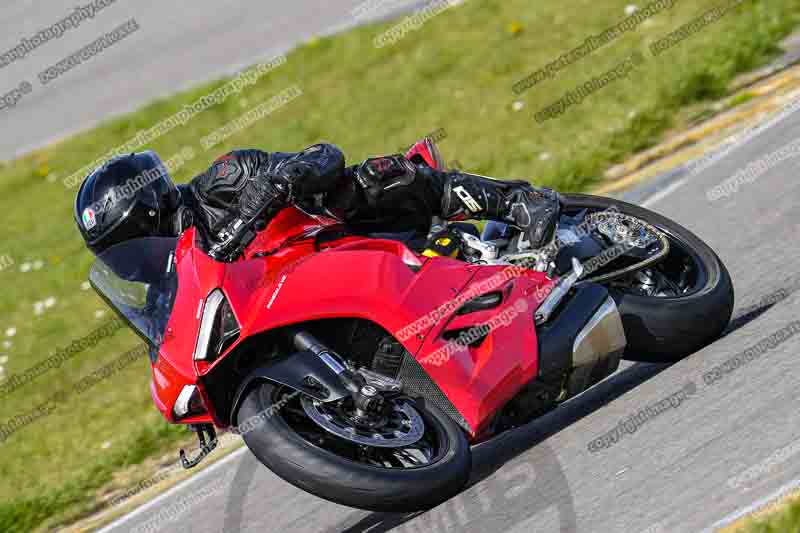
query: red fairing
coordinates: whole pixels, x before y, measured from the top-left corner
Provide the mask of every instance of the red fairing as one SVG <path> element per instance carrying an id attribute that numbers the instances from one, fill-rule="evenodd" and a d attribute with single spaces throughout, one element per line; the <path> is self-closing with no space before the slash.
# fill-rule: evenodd
<path id="1" fill-rule="evenodd" d="M 513 273 L 500 266 L 483 266 L 478 268 L 473 279 L 457 298 L 458 302 L 467 301 L 474 295 L 498 292 L 502 293 L 502 302 L 497 308 L 458 316 L 452 312 L 439 321 L 427 337 L 422 348 L 416 355 L 418 361 L 452 402 L 473 429 L 475 435 L 480 435 L 493 415 L 502 407 L 528 382 L 536 377 L 538 372 L 537 339 L 532 315 L 548 293 L 553 282 L 542 273 L 530 271 L 521 277 L 513 277 Z M 456 344 L 446 339 L 473 329 L 477 337 L 487 325 L 489 331 L 481 342 L 458 349 Z"/>
<path id="2" fill-rule="evenodd" d="M 444 170 L 445 165 L 442 157 L 435 143 L 430 138 L 426 138 L 413 145 L 405 155 L 406 159 L 419 163 L 423 162 L 432 168 Z"/>
<path id="3" fill-rule="evenodd" d="M 160 350 L 158 359 L 152 368 L 153 378 L 151 389 L 157 407 L 168 420 L 174 421 L 172 409 L 180 393 L 185 385 L 197 384 L 199 374 L 193 358 L 198 333 L 203 302 L 213 289 L 220 286 L 225 275 L 226 266 L 211 259 L 198 248 L 195 243 L 196 233 L 192 227 L 182 235 L 176 250 L 176 261 L 179 284 L 179 288 Z M 180 421 L 186 423 L 194 423 L 195 419 Z M 205 422 L 211 422 L 210 417 L 203 417 Z"/>
<path id="4" fill-rule="evenodd" d="M 477 266 L 446 257 L 429 258 L 416 254 L 401 242 L 342 235 L 340 223 L 334 218 L 310 215 L 295 207 L 282 210 L 248 248 L 243 258 L 231 264 L 218 263 L 206 255 L 198 245 L 193 228 L 180 237 L 176 253 L 178 290 L 157 361 L 153 366 L 152 396 L 158 408 L 171 422 L 176 399 L 186 385 L 197 385 L 209 413 L 179 423 L 211 423 L 224 428 L 230 421 L 218 419 L 214 406 L 202 386 L 203 378 L 225 363 L 248 338 L 273 329 L 319 319 L 356 318 L 371 320 L 396 337 L 423 367 L 468 423 L 474 441 L 479 439 L 493 417 L 538 371 L 537 337 L 532 316 L 553 282 L 543 274 L 529 271 L 511 272 L 500 266 Z M 240 326 L 240 338 L 211 363 L 193 360 L 204 303 L 213 290 L 221 288 Z M 494 308 L 456 314 L 463 305 L 476 296 L 497 292 L 503 297 Z M 408 154 L 421 156 L 431 166 L 441 164 L 431 141 L 417 143 Z M 470 329 L 484 326 L 483 334 L 456 351 L 451 339 L 470 334 Z"/>

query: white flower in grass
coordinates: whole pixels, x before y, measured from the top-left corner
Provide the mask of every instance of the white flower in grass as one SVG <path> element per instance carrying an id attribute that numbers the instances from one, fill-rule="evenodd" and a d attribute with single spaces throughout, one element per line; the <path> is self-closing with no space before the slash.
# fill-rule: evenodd
<path id="1" fill-rule="evenodd" d="M 32 267 L 31 263 L 25 262 L 20 265 L 20 271 L 24 273 L 26 273 L 30 271 Z"/>
<path id="2" fill-rule="evenodd" d="M 524 102 L 520 101 L 515 101 L 512 106 L 512 109 L 517 112 L 522 110 L 524 107 Z"/>
<path id="3" fill-rule="evenodd" d="M 101 446 L 102 450 L 106 450 L 110 448 L 112 444 L 111 441 L 105 441 Z"/>
<path id="4" fill-rule="evenodd" d="M 630 16 L 637 12 L 639 8 L 635 5 L 633 4 L 629 4 L 631 5 L 626 6 L 625 11 L 626 15 Z"/>
<path id="5" fill-rule="evenodd" d="M 96 310 L 94 314 L 95 318 L 101 318 L 105 315 L 105 311 L 103 310 Z"/>
<path id="6" fill-rule="evenodd" d="M 47 298 L 44 302 L 44 307 L 49 308 L 53 307 L 56 303 L 57 302 L 56 298 L 51 296 Z"/>
<path id="7" fill-rule="evenodd" d="M 39 270 L 43 268 L 44 264 L 45 263 L 41 260 L 37 260 L 33 262 L 32 266 L 34 270 Z"/>
<path id="8" fill-rule="evenodd" d="M 34 312 L 35 315 L 40 315 L 44 313 L 45 307 L 45 303 L 40 301 L 38 301 L 33 304 Z"/>
<path id="9" fill-rule="evenodd" d="M 80 288 L 84 291 L 88 291 L 91 287 L 90 283 L 88 281 L 84 281 L 81 285 Z"/>
<path id="10" fill-rule="evenodd" d="M 5 335 L 8 337 L 13 337 L 16 335 L 17 331 L 18 330 L 14 327 L 10 327 L 6 330 Z"/>
<path id="11" fill-rule="evenodd" d="M 544 152 L 540 154 L 539 159 L 542 161 L 546 161 L 550 159 L 551 159 L 551 154 L 548 152 Z"/>
<path id="12" fill-rule="evenodd" d="M 14 344 L 10 341 L 3 341 L 2 346 L 6 349 L 10 349 L 13 345 Z"/>
<path id="13" fill-rule="evenodd" d="M 9 362 L 9 357 L 7 356 L 3 356 L 1 357 L 0 358 L 0 365 L 4 365 Z"/>

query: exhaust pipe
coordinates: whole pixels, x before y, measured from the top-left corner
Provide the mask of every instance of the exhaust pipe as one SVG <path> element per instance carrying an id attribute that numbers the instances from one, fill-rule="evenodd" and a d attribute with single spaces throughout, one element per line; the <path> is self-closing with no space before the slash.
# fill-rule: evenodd
<path id="1" fill-rule="evenodd" d="M 577 335 L 573 345 L 573 367 L 594 365 L 599 361 L 614 355 L 621 355 L 627 344 L 621 316 L 614 300 L 609 296 L 599 309 L 595 313 L 591 319 Z"/>
<path id="2" fill-rule="evenodd" d="M 539 374 L 541 378 L 562 376 L 571 373 L 578 368 L 590 371 L 601 364 L 610 361 L 616 363 L 609 366 L 608 373 L 615 372 L 619 358 L 627 344 L 621 317 L 618 308 L 605 287 L 595 283 L 587 282 L 576 287 L 574 296 L 565 303 L 560 311 L 545 324 L 537 326 L 537 333 L 539 344 Z"/>

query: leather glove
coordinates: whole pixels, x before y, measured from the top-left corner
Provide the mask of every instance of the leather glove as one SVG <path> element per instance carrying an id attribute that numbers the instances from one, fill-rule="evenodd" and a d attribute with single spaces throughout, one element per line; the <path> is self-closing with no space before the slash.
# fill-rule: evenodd
<path id="1" fill-rule="evenodd" d="M 354 175 L 356 182 L 362 187 L 368 200 L 372 205 L 387 190 L 397 187 L 410 185 L 416 179 L 417 167 L 400 154 L 393 155 L 368 159 L 356 168 Z"/>
<path id="2" fill-rule="evenodd" d="M 209 255 L 217 261 L 230 262 L 238 258 L 242 252 L 256 237 L 256 224 L 263 220 L 263 215 L 269 211 L 276 211 L 288 205 L 292 190 L 291 183 L 284 178 L 277 176 L 256 176 L 248 181 L 240 196 L 239 202 L 238 215 L 221 230 L 214 238 L 215 242 L 209 251 Z"/>
<path id="3" fill-rule="evenodd" d="M 318 194 L 330 192 L 338 188 L 345 166 L 344 154 L 335 146 L 326 144 L 317 144 L 280 162 L 274 170 L 273 174 L 283 178 L 291 184 L 293 197 L 300 199 L 306 199 Z"/>

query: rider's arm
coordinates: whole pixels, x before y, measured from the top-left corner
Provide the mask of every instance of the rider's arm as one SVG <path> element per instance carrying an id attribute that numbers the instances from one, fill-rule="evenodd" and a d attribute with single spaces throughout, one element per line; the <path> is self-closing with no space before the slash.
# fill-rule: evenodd
<path id="1" fill-rule="evenodd" d="M 308 198 L 314 195 L 331 192 L 337 189 L 342 183 L 346 175 L 345 170 L 345 158 L 343 152 L 333 144 L 316 144 L 300 152 L 291 154 L 273 154 L 273 164 L 269 171 L 270 175 L 281 177 L 291 183 L 293 198 Z"/>
<path id="2" fill-rule="evenodd" d="M 193 209 L 198 227 L 210 240 L 226 226 L 237 213 L 240 198 L 249 180 L 256 175 L 259 170 L 268 167 L 272 158 L 271 154 L 258 150 L 236 150 L 228 153 L 220 157 L 203 173 L 194 178 L 188 186 L 194 198 Z"/>
<path id="3" fill-rule="evenodd" d="M 248 150 L 231 152 L 217 160 L 207 172 L 193 180 L 192 187 L 197 200 L 200 221 L 211 244 L 209 252 L 214 258 L 223 261 L 234 261 L 255 235 L 254 225 L 268 213 L 274 213 L 291 203 L 294 198 L 299 198 L 330 191 L 337 187 L 344 173 L 344 157 L 341 151 L 333 145 L 319 144 L 298 153 L 278 153 L 270 154 L 257 150 Z"/>

